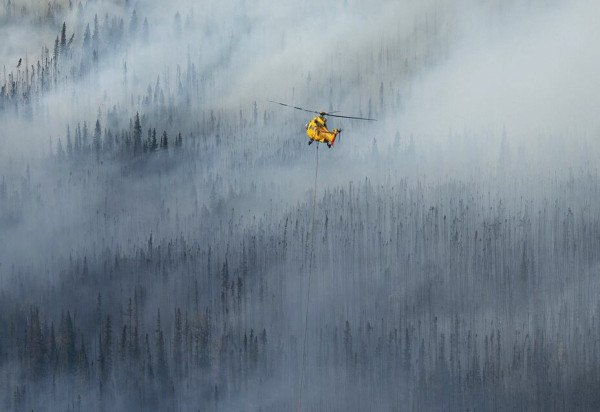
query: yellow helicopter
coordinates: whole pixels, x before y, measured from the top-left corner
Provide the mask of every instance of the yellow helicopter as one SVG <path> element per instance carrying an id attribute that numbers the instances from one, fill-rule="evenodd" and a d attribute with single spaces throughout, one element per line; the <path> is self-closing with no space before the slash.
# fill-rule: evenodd
<path id="1" fill-rule="evenodd" d="M 294 106 L 279 102 L 269 100 L 269 102 L 311 113 L 315 113 L 319 115 L 314 117 L 306 124 L 306 133 L 309 139 L 308 143 L 310 146 L 313 142 L 326 143 L 329 148 L 333 147 L 337 137 L 341 134 L 342 129 L 335 128 L 331 132 L 327 127 L 327 120 L 325 116 L 370 121 L 376 121 L 376 119 L 351 116 L 345 116 L 333 114 L 338 112 L 327 113 L 329 112 L 308 110 L 300 107 Z"/>

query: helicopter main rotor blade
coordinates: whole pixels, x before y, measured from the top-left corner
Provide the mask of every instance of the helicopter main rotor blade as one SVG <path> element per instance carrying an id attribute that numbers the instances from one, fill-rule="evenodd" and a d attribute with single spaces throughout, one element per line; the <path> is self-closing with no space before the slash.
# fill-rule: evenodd
<path id="1" fill-rule="evenodd" d="M 300 107 L 294 106 L 289 105 L 284 103 L 268 100 L 268 102 L 269 102 L 292 108 L 306 112 L 319 114 L 319 112 L 305 109 Z"/>
<path id="2" fill-rule="evenodd" d="M 333 114 L 334 113 L 338 113 L 338 111 L 334 111 L 330 113 L 328 112 L 321 112 L 310 110 L 305 109 L 297 106 L 294 106 L 279 102 L 268 100 L 268 102 L 281 105 L 283 106 L 292 108 L 310 113 L 313 113 L 321 115 L 335 117 L 351 119 L 370 121 L 376 121 L 376 119 L 350 116 L 346 116 Z"/>
<path id="3" fill-rule="evenodd" d="M 378 121 L 375 119 L 350 116 L 337 115 L 328 113 L 324 113 L 324 115 L 328 116 L 335 117 L 343 118 L 360 120 L 373 121 Z"/>

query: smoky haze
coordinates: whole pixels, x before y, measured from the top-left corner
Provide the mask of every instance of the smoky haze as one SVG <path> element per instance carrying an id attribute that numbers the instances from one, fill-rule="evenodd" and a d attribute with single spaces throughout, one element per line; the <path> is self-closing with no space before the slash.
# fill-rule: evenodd
<path id="1" fill-rule="evenodd" d="M 289 2 L 245 1 L 53 1 L 1 0 L 0 19 L 0 301 L 0 410 L 29 410 L 563 410 L 599 408 L 600 360 L 598 351 L 600 224 L 598 161 L 600 58 L 597 1 L 514 1 L 380 1 L 378 5 L 354 0 Z M 344 129 L 334 148 L 308 143 L 304 129 L 312 114 L 272 104 L 269 99 L 314 110 L 378 119 L 373 122 L 328 117 L 328 126 Z"/>

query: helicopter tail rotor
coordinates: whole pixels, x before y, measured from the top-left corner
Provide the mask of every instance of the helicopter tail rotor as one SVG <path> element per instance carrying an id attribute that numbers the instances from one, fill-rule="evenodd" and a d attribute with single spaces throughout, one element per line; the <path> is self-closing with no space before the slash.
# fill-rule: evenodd
<path id="1" fill-rule="evenodd" d="M 335 136 L 334 143 L 337 139 L 337 141 L 341 141 L 341 135 L 342 129 L 336 129 L 338 128 L 334 129 L 334 133 L 336 133 L 336 138 Z"/>

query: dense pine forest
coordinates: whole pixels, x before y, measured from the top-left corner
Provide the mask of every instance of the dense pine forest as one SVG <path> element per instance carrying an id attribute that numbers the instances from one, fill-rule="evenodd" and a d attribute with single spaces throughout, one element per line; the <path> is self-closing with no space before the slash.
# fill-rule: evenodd
<path id="1" fill-rule="evenodd" d="M 600 178 L 598 171 L 600 124 L 592 107 L 600 107 L 595 2 L 492 1 L 449 4 L 435 0 L 370 3 L 353 0 L 283 4 L 239 0 L 222 2 L 105 0 L 67 1 L 0 0 L 0 287 L 0 411 L 154 410 L 173 411 L 395 410 L 598 410 L 600 406 Z M 329 117 L 330 126 L 344 129 L 334 147 L 307 143 L 304 126 L 312 115 L 272 104 L 268 100 L 377 119 L 375 123 Z"/>

